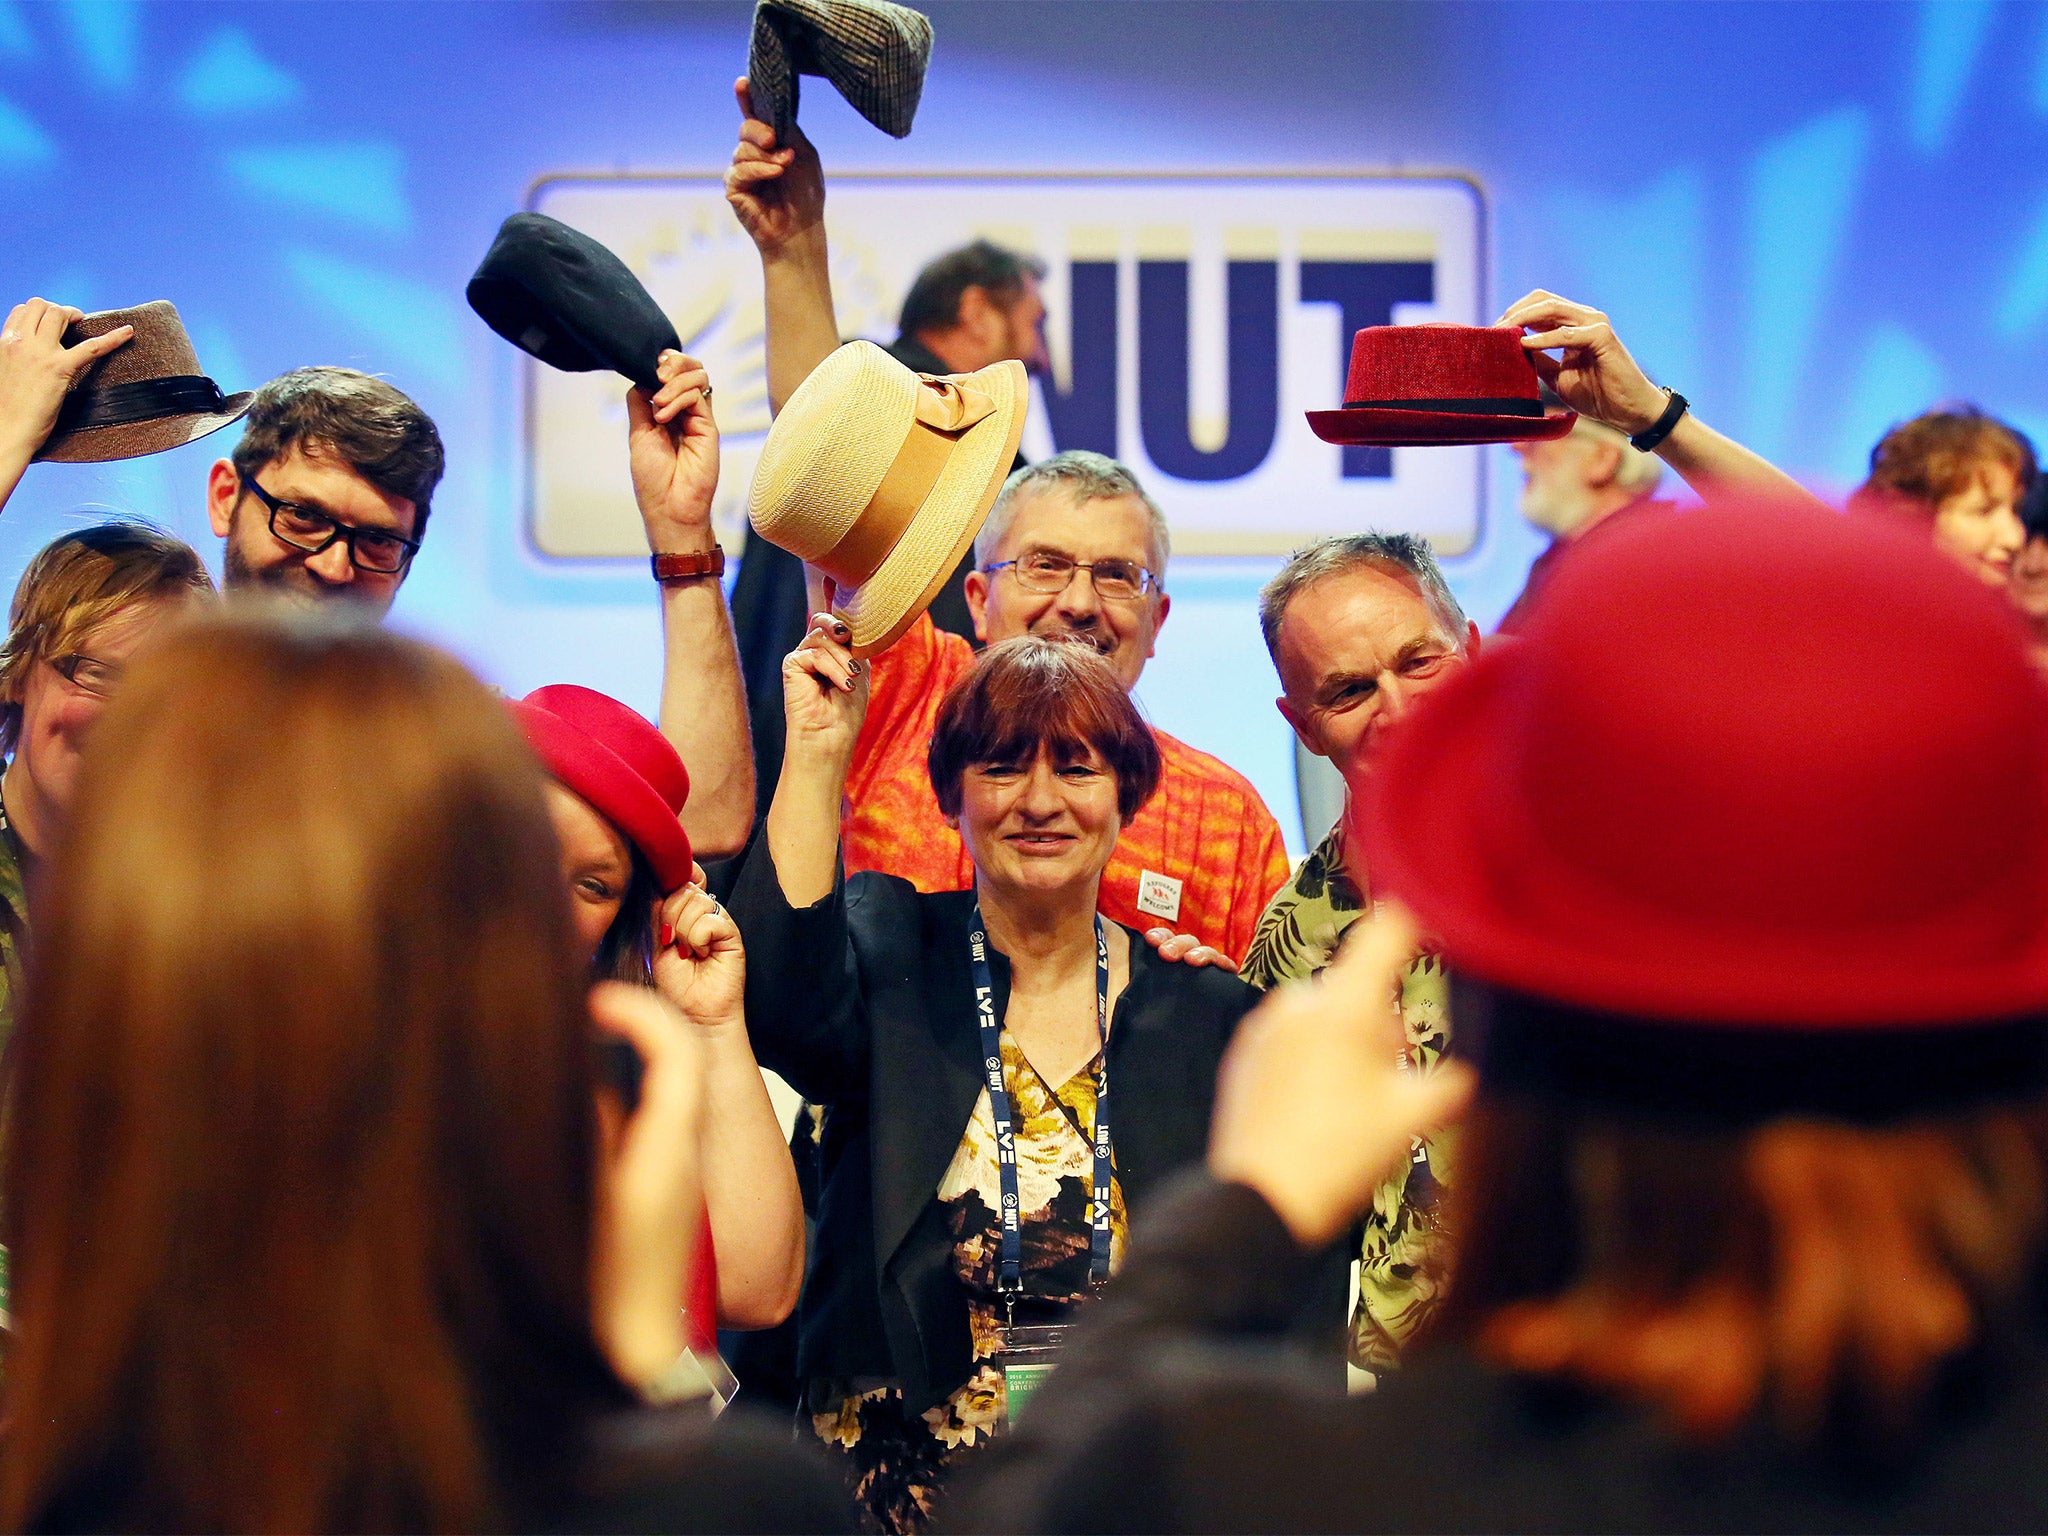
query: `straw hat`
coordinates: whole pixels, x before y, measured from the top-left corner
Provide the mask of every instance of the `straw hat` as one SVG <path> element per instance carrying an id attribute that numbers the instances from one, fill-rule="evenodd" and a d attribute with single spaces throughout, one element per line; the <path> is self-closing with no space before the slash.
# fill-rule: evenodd
<path id="1" fill-rule="evenodd" d="M 53 431 L 35 456 L 38 461 L 99 462 L 142 456 L 185 445 L 242 417 L 254 396 L 252 391 L 224 397 L 212 379 L 204 376 L 176 308 L 165 300 L 87 315 L 68 328 L 63 341 L 72 346 L 127 324 L 136 328 L 133 338 L 80 375 L 64 403 Z"/>
<path id="2" fill-rule="evenodd" d="M 813 371 L 779 414 L 760 456 L 748 509 L 754 532 L 830 576 L 835 588 L 834 611 L 851 628 L 853 654 L 865 657 L 887 649 L 931 603 L 979 531 L 1018 450 L 1028 398 L 1028 378 L 1021 363 L 1008 359 L 971 374 L 939 377 L 914 373 L 869 341 L 844 344 Z"/>

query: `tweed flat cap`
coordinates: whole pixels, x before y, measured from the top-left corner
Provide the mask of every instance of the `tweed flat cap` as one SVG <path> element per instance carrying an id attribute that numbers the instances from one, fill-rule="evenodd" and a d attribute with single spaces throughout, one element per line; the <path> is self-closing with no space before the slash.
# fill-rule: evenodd
<path id="1" fill-rule="evenodd" d="M 863 117 L 895 138 L 908 136 L 921 95 L 932 41 L 932 26 L 921 13 L 885 0 L 758 0 L 749 54 L 748 76 L 755 112 L 784 139 L 797 120 L 800 74 L 827 78 Z"/>

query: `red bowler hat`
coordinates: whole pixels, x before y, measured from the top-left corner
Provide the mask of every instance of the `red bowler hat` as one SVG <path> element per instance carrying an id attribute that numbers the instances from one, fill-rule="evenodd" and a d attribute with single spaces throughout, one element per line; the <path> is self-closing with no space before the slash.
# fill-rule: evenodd
<path id="1" fill-rule="evenodd" d="M 688 795 L 688 772 L 676 751 L 655 727 L 631 708 L 593 689 L 565 684 L 541 688 L 508 705 L 548 773 L 610 821 L 648 862 L 665 894 L 680 888 L 692 879 L 693 849 L 679 819 Z"/>
<path id="2" fill-rule="evenodd" d="M 1773 1037 L 1845 1038 L 2048 1013 L 2048 703 L 2008 604 L 1930 547 L 1923 533 L 1798 507 L 1751 507 L 1650 515 L 1572 552 L 1522 641 L 1485 654 L 1426 701 L 1387 743 L 1368 806 L 1374 879 L 1443 939 L 1451 964 L 1490 986 L 1627 1018 L 1768 1026 Z"/>
<path id="3" fill-rule="evenodd" d="M 1342 445 L 1407 446 L 1462 445 L 1549 439 L 1565 435 L 1577 419 L 1574 411 L 1544 406 L 1537 372 L 1521 342 L 1520 328 L 1424 324 L 1364 328 L 1355 333 L 1343 409 L 1306 412 L 1311 429 L 1324 441 Z"/>

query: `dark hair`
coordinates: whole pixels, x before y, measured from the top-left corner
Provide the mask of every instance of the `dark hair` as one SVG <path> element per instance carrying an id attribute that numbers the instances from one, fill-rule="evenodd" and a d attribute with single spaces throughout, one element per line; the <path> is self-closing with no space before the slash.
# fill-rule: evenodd
<path id="1" fill-rule="evenodd" d="M 231 457 L 237 473 L 246 479 L 296 446 L 331 453 L 382 493 L 413 502 L 416 512 L 411 538 L 422 539 L 428 519 L 432 495 L 446 467 L 443 443 L 433 422 L 417 404 L 386 381 L 352 369 L 322 366 L 296 369 L 264 384 L 256 393 L 244 421 L 245 430 Z"/>
<path id="2" fill-rule="evenodd" d="M 592 960 L 592 980 L 619 980 L 645 986 L 652 985 L 654 908 L 664 895 L 658 876 L 637 846 L 627 842 L 631 870 L 617 913 L 603 936 Z"/>
<path id="3" fill-rule="evenodd" d="M 2038 467 L 2033 446 L 2022 433 L 1970 404 L 1935 409 L 1891 428 L 1872 451 L 1869 478 L 1852 499 L 1864 505 L 1912 503 L 1932 512 L 1950 497 L 1968 489 L 1988 464 L 2000 464 L 2012 473 L 2022 497 L 2031 489 Z"/>
<path id="4" fill-rule="evenodd" d="M 949 327 L 959 320 L 961 297 L 968 287 L 980 287 L 993 299 L 1009 301 L 1021 293 L 1026 277 L 1043 278 L 1047 269 L 1042 261 L 1010 251 L 983 238 L 931 261 L 919 273 L 904 300 L 899 321 L 900 335 L 913 337 L 923 330 Z"/>
<path id="5" fill-rule="evenodd" d="M 1117 780 L 1119 815 L 1127 824 L 1157 789 L 1163 765 L 1157 741 L 1105 659 L 1082 643 L 1025 635 L 990 646 L 948 691 L 940 706 L 928 753 L 928 772 L 941 810 L 950 817 L 960 814 L 962 776 L 971 764 L 1030 763 L 1047 748 L 1062 766 L 1085 760 L 1091 748 L 1099 752 Z"/>
<path id="6" fill-rule="evenodd" d="M 42 893 L 15 1053 L 4 1179 L 16 1318 L 6 1383 L 20 1405 L 0 1472 L 0 1521 L 9 1529 L 474 1529 L 537 1517 L 562 1495 L 590 1420 L 633 1401 L 600 1352 L 590 1315 L 596 1140 L 590 1026 L 539 770 L 502 704 L 449 657 L 363 624 L 242 612 L 191 624 L 140 661 L 102 717 Z"/>
<path id="7" fill-rule="evenodd" d="M 40 549 L 22 573 L 9 613 L 7 634 L 0 646 L 0 757 L 13 753 L 18 741 L 28 676 L 37 662 L 58 659 L 88 643 L 100 626 L 144 604 L 215 592 L 212 580 L 198 554 L 180 539 L 144 522 L 113 520 L 62 535 Z"/>

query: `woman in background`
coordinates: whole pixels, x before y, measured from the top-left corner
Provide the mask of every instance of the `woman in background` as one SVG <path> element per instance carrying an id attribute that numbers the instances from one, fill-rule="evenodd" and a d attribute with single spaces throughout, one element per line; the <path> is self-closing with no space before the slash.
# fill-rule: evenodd
<path id="1" fill-rule="evenodd" d="M 704 877 L 679 819 L 689 792 L 688 772 L 673 746 L 635 710 L 601 693 L 572 684 L 539 688 L 510 707 L 550 777 L 545 794 L 561 855 L 576 944 L 596 979 L 655 986 L 688 1015 L 697 969 L 677 943 L 690 914 L 705 907 Z M 706 1112 L 703 1182 L 708 1211 L 707 1239 L 687 1297 L 694 1349 L 714 1350 L 716 1326 L 755 1330 L 781 1323 L 794 1308 L 804 1272 L 804 1214 L 786 1138 L 753 1054 L 743 1018 L 706 1031 Z"/>
<path id="2" fill-rule="evenodd" d="M 1938 408 L 1891 428 L 1872 451 L 1869 479 L 1849 498 L 1852 511 L 1885 510 L 1906 514 L 1930 528 L 1936 546 L 1988 585 L 2005 591 L 2026 537 L 2020 511 L 2037 473 L 2036 455 L 2025 435 L 1970 405 Z"/>
<path id="3" fill-rule="evenodd" d="M 372 628 L 239 617 L 189 627 L 141 664 L 104 720 L 44 888 L 6 1142 L 7 1220 L 18 1257 L 9 1444 L 0 1472 L 0 1524 L 29 1529 L 834 1528 L 846 1519 L 829 1486 L 784 1443 L 693 1413 L 647 1416 L 684 1344 L 678 1306 L 700 1210 L 701 1033 L 735 1023 L 742 984 L 731 923 L 703 897 L 682 909 L 691 1020 L 646 990 L 590 986 L 568 919 L 539 774 L 503 706 L 448 658 Z M 591 1021 L 631 1044 L 644 1067 L 636 1109 L 598 1091 Z"/>

